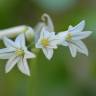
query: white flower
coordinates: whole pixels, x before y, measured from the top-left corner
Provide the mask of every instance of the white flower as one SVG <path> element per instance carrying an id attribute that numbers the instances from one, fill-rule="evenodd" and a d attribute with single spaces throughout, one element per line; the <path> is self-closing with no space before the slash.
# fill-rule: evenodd
<path id="1" fill-rule="evenodd" d="M 4 39 L 4 43 L 6 47 L 7 48 L 0 49 L 0 59 L 9 59 L 5 67 L 5 71 L 7 74 L 10 70 L 11 71 L 12 68 L 17 64 L 18 67 L 20 71 L 26 75 L 30 76 L 28 75 L 30 75 L 30 71 L 27 63 L 27 59 L 31 58 L 35 58 L 35 54 L 32 53 L 28 51 L 26 46 L 25 43 L 25 39 L 24 34 L 20 34 L 16 39 L 17 40 L 13 41 L 9 39 L 6 37 Z"/>
<path id="2" fill-rule="evenodd" d="M 67 31 L 59 33 L 58 33 L 57 37 L 58 35 L 60 39 L 60 44 L 64 46 L 68 46 L 70 50 L 72 57 L 76 57 L 77 52 L 83 53 L 84 54 L 88 56 L 88 50 L 86 46 L 81 40 L 86 38 L 91 35 L 92 32 L 90 31 L 83 31 L 83 30 L 85 26 L 85 21 L 81 21 L 79 24 L 74 27 L 70 26 L 69 27 Z"/>
<path id="3" fill-rule="evenodd" d="M 12 38 L 18 35 L 19 34 L 24 33 L 26 38 L 28 41 L 33 38 L 34 34 L 34 32 L 32 28 L 32 27 L 24 25 L 20 25 L 20 26 L 13 27 L 1 30 L 0 31 L 0 39 L 3 39 L 6 35 L 8 37 L 12 37 Z"/>
<path id="4" fill-rule="evenodd" d="M 53 22 L 51 18 L 48 14 L 44 13 L 41 17 L 41 19 L 42 21 L 37 23 L 37 24 L 34 29 L 35 33 L 35 42 L 37 42 L 40 36 L 41 30 L 43 27 L 50 32 L 54 32 L 54 27 Z"/>
<path id="5" fill-rule="evenodd" d="M 43 52 L 47 58 L 48 59 L 50 60 L 52 58 L 53 54 L 53 49 L 56 49 L 57 47 L 58 39 L 56 37 L 55 32 L 49 32 L 46 30 L 44 29 L 46 28 L 42 28 L 41 32 L 40 37 L 36 44 L 36 48 L 40 48 L 44 51 Z"/>

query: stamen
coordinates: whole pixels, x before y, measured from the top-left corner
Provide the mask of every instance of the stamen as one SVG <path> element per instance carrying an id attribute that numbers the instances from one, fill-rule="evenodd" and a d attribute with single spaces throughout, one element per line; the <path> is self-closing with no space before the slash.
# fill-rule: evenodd
<path id="1" fill-rule="evenodd" d="M 24 56 L 24 51 L 20 49 L 17 49 L 16 51 L 16 55 L 19 56 Z"/>
<path id="2" fill-rule="evenodd" d="M 41 41 L 41 45 L 44 45 L 42 46 L 47 47 L 49 45 L 49 41 L 48 38 L 43 38 Z"/>
<path id="3" fill-rule="evenodd" d="M 71 41 L 72 39 L 72 33 L 68 32 L 67 36 L 64 38 L 68 41 Z"/>

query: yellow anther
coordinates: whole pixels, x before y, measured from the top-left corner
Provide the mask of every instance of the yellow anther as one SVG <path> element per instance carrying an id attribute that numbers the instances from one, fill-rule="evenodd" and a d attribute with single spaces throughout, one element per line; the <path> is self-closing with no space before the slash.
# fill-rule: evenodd
<path id="1" fill-rule="evenodd" d="M 67 41 L 71 41 L 72 39 L 72 33 L 69 32 L 65 38 Z"/>
<path id="2" fill-rule="evenodd" d="M 42 46 L 47 47 L 49 44 L 49 40 L 47 38 L 43 38 L 41 41 L 41 45 L 44 45 Z"/>
<path id="3" fill-rule="evenodd" d="M 24 51 L 20 49 L 17 49 L 16 51 L 16 55 L 19 56 L 24 56 Z"/>

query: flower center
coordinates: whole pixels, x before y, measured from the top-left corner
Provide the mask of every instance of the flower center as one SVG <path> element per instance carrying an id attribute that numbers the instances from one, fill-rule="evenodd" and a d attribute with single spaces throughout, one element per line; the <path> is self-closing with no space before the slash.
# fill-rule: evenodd
<path id="1" fill-rule="evenodd" d="M 65 40 L 70 41 L 72 40 L 72 33 L 68 32 L 67 36 L 66 36 Z"/>
<path id="2" fill-rule="evenodd" d="M 46 38 L 44 38 L 41 40 L 41 44 L 45 47 L 47 47 L 49 44 L 49 40 Z"/>
<path id="3" fill-rule="evenodd" d="M 20 49 L 17 49 L 16 51 L 16 55 L 19 56 L 24 56 L 24 51 Z"/>

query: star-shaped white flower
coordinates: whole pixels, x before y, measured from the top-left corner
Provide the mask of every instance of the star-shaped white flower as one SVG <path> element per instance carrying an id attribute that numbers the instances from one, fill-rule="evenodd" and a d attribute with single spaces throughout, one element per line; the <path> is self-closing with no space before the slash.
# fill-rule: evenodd
<path id="1" fill-rule="evenodd" d="M 64 46 L 68 46 L 70 50 L 72 57 L 76 57 L 77 52 L 83 53 L 84 54 L 88 56 L 88 50 L 86 46 L 82 41 L 82 39 L 84 39 L 91 35 L 92 32 L 90 31 L 83 31 L 83 30 L 85 26 L 85 21 L 81 21 L 79 24 L 74 27 L 70 26 L 69 27 L 67 31 L 59 33 L 57 36 L 60 38 L 60 44 Z"/>
<path id="2" fill-rule="evenodd" d="M 53 54 L 53 49 L 56 49 L 57 48 L 58 40 L 55 34 L 55 32 L 49 32 L 44 28 L 42 28 L 41 32 L 40 37 L 37 42 L 36 44 L 36 48 L 40 48 L 44 51 L 43 52 L 47 58 L 48 59 L 50 60 L 52 58 Z"/>
<path id="3" fill-rule="evenodd" d="M 9 39 L 6 37 L 2 40 L 4 40 L 4 45 L 5 43 L 6 48 L 0 49 L 0 59 L 9 59 L 5 67 L 5 71 L 7 74 L 10 70 L 11 71 L 12 68 L 17 64 L 18 67 L 21 72 L 26 75 L 30 76 L 30 71 L 27 63 L 27 59 L 31 58 L 35 58 L 36 57 L 35 54 L 32 53 L 28 51 L 26 46 L 25 43 L 25 38 L 23 33 L 21 34 L 17 37 L 15 41 L 13 41 Z"/>

